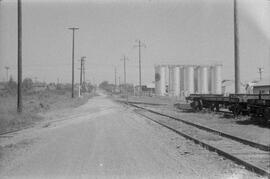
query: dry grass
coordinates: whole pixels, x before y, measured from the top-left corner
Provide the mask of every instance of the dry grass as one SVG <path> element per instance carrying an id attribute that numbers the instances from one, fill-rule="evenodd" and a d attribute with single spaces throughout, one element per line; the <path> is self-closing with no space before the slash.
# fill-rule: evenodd
<path id="1" fill-rule="evenodd" d="M 82 98 L 78 98 L 70 99 L 70 92 L 63 90 L 47 90 L 45 91 L 36 93 L 26 94 L 23 95 L 23 112 L 20 114 L 17 113 L 16 108 L 17 100 L 17 96 L 15 95 L 0 96 L 0 132 L 2 132 L 29 126 L 43 119 L 39 113 L 45 113 L 48 111 L 61 109 L 73 107 L 76 107 L 83 104 L 87 102 L 87 100 L 93 95 L 86 95 Z"/>

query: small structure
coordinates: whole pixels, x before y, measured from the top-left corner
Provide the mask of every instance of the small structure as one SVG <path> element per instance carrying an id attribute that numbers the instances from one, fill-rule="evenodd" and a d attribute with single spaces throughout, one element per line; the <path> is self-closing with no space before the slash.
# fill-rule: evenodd
<path id="1" fill-rule="evenodd" d="M 47 87 L 46 83 L 40 82 L 35 82 L 33 85 L 33 91 L 37 92 L 46 90 L 47 88 Z"/>
<path id="2" fill-rule="evenodd" d="M 50 90 L 56 90 L 56 84 L 55 83 L 51 83 L 47 85 L 47 89 Z"/>
<path id="3" fill-rule="evenodd" d="M 0 82 L 0 96 L 7 92 L 6 83 L 4 82 Z"/>
<path id="4" fill-rule="evenodd" d="M 235 84 L 234 80 L 223 80 L 222 83 L 222 94 L 226 96 L 230 96 L 228 95 L 231 94 L 235 93 Z M 246 90 L 244 85 L 241 85 L 239 91 L 239 93 L 246 94 Z"/>
<path id="5" fill-rule="evenodd" d="M 6 83 L 2 82 L 0 82 L 0 91 L 7 89 L 6 88 Z"/>
<path id="6" fill-rule="evenodd" d="M 260 81 L 253 86 L 253 93 L 256 94 L 260 94 L 258 93 L 265 94 L 270 94 L 270 79 L 264 79 Z"/>
<path id="7" fill-rule="evenodd" d="M 141 94 L 144 96 L 150 96 L 155 93 L 155 84 L 151 83 L 144 85 L 141 86 L 141 89 L 142 87 Z M 134 91 L 135 95 L 140 95 L 140 86 L 138 85 L 134 87 Z"/>

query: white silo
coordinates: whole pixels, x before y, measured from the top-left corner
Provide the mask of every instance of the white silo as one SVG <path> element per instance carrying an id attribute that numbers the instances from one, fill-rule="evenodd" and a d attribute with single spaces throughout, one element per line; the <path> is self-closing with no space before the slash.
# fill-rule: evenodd
<path id="1" fill-rule="evenodd" d="M 184 84 L 185 78 L 184 70 L 184 66 L 180 66 L 180 96 L 184 96 L 184 92 L 185 88 Z"/>
<path id="2" fill-rule="evenodd" d="M 199 90 L 200 82 L 199 78 L 200 80 L 199 69 L 197 65 L 195 68 L 194 66 L 194 92 L 196 93 L 200 93 L 200 88 Z"/>
<path id="3" fill-rule="evenodd" d="M 214 78 L 215 76 L 214 80 L 215 92 L 217 94 L 222 94 L 222 75 L 221 73 L 222 69 L 222 65 L 215 65 L 214 68 Z"/>
<path id="4" fill-rule="evenodd" d="M 166 91 L 166 77 L 165 75 L 166 71 L 165 66 L 156 66 L 155 69 L 155 89 L 156 95 L 164 96 Z"/>
<path id="5" fill-rule="evenodd" d="M 208 67 L 206 66 L 200 66 L 199 69 L 199 73 L 200 77 L 199 82 L 200 80 L 199 85 L 200 93 L 203 94 L 207 94 L 209 93 L 208 84 Z"/>
<path id="6" fill-rule="evenodd" d="M 215 91 L 215 74 L 214 70 L 215 70 L 214 66 L 211 66 L 209 70 L 210 71 L 209 75 L 210 73 L 209 80 L 210 86 L 209 90 L 210 88 L 210 93 L 213 94 L 217 93 Z"/>
<path id="7" fill-rule="evenodd" d="M 185 96 L 189 96 L 187 95 L 194 93 L 194 67 L 190 65 L 187 66 L 186 65 L 184 69 L 185 73 L 184 82 Z"/>
<path id="8" fill-rule="evenodd" d="M 174 78 L 173 70 L 174 66 L 170 65 L 168 67 L 168 92 L 169 96 L 173 96 L 173 92 Z"/>
<path id="9" fill-rule="evenodd" d="M 173 92 L 173 96 L 179 96 L 180 94 L 180 68 L 178 66 L 174 66 L 173 69 L 173 76 L 172 74 L 173 80 L 172 79 L 173 83 L 173 87 L 172 92 Z"/>

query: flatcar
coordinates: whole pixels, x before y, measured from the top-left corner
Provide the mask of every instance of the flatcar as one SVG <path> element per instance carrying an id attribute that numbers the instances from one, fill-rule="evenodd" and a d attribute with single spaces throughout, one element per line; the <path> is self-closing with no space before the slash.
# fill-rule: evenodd
<path id="1" fill-rule="evenodd" d="M 262 117 L 265 121 L 270 120 L 270 94 L 230 94 L 229 96 L 225 96 L 220 94 L 190 94 L 186 99 L 187 101 L 191 101 L 190 105 L 195 111 L 199 111 L 203 109 L 203 108 L 207 108 L 214 111 L 214 110 L 219 112 L 221 107 L 225 108 L 232 112 L 234 116 L 243 115 L 248 115 L 253 116 Z"/>

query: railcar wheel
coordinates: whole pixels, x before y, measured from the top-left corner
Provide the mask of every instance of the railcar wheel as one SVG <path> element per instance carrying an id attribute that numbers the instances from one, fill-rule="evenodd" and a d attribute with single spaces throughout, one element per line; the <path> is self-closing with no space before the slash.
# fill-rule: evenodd
<path id="1" fill-rule="evenodd" d="M 270 107 L 269 107 L 265 109 L 264 112 L 264 118 L 266 119 L 266 123 L 269 119 L 270 121 Z"/>

